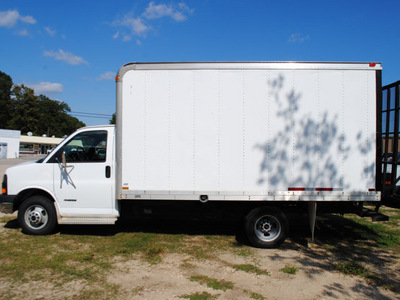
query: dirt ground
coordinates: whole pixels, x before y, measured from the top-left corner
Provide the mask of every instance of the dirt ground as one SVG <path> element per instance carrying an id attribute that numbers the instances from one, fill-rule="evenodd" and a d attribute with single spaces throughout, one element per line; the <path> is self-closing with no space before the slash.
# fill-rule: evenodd
<path id="1" fill-rule="evenodd" d="M 220 299 L 250 299 L 254 294 L 253 299 L 383 299 L 400 299 L 400 297 L 385 290 L 369 285 L 366 281 L 359 278 L 341 275 L 329 268 L 330 258 L 318 256 L 308 255 L 298 250 L 281 249 L 275 250 L 262 250 L 258 249 L 252 259 L 243 258 L 227 253 L 218 254 L 213 261 L 185 261 L 185 257 L 177 255 L 169 255 L 163 259 L 163 263 L 155 265 L 150 265 L 138 260 L 133 260 L 128 263 L 116 264 L 117 269 L 107 278 L 110 282 L 121 285 L 128 299 L 178 299 L 183 295 L 206 292 L 212 295 L 216 295 Z M 187 279 L 197 275 L 201 275 L 222 280 L 233 282 L 233 289 L 226 291 L 216 290 L 194 282 Z M 269 271 L 270 275 L 258 275 L 238 270 L 231 266 L 238 264 L 254 264 L 254 257 L 259 267 Z M 280 269 L 286 265 L 297 266 L 298 270 L 295 275 L 283 273 Z"/>
<path id="2" fill-rule="evenodd" d="M 333 266 L 337 261 L 337 257 L 318 244 L 310 243 L 303 245 L 289 241 L 283 244 L 280 249 L 251 249 L 251 255 L 242 255 L 228 251 L 221 250 L 214 254 L 212 259 L 197 259 L 192 256 L 174 253 L 162 255 L 162 261 L 154 264 L 145 261 L 139 256 L 126 261 L 120 261 L 116 257 L 112 270 L 104 280 L 107 284 L 119 286 L 118 298 L 127 299 L 181 299 L 185 295 L 201 294 L 205 292 L 216 297 L 215 299 L 340 299 L 400 299 L 400 295 L 395 294 L 381 286 L 377 286 L 362 277 L 344 275 L 335 270 Z M 32 299 L 72 299 L 84 288 L 82 283 L 76 282 L 63 286 L 53 286 L 32 280 L 19 286 L 12 298 L 16 299 L 20 296 L 30 294 Z M 369 268 L 373 268 L 382 273 L 397 274 L 400 267 L 398 257 L 396 263 L 387 264 L 388 261 L 393 261 L 393 254 L 389 251 L 381 251 L 370 254 L 371 261 L 365 260 Z M 233 283 L 232 288 L 224 290 L 212 288 L 193 280 L 193 276 L 206 276 L 214 279 Z M 269 274 L 258 275 L 254 273 L 238 270 L 234 265 L 249 265 L 255 265 L 260 269 L 268 271 Z M 32 159 L 24 157 L 18 159 L 0 160 L 0 176 L 4 171 L 5 167 Z M 292 266 L 296 268 L 296 274 L 289 274 L 282 271 L 285 266 Z M 201 242 L 202 235 L 188 237 L 188 242 Z M 0 299 L 10 297 L 1 292 L 5 287 L 6 282 L 0 282 Z M 0 236 L 4 234 L 5 224 L 0 223 Z"/>

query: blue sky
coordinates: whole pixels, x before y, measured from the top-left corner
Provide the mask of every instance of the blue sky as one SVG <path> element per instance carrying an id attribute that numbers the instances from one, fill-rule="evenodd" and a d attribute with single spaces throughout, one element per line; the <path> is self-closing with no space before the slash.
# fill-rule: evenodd
<path id="1" fill-rule="evenodd" d="M 0 4 L 0 70 L 10 75 L 15 84 L 24 84 L 53 99 L 66 101 L 74 112 L 80 112 L 111 115 L 115 110 L 115 75 L 122 65 L 129 62 L 180 61 L 351 61 L 383 62 L 383 85 L 400 80 L 400 0 L 363 1 L 347 0 L 316 1 L 222 0 L 151 1 L 137 0 L 60 1 L 2 0 Z M 107 124 L 109 119 L 78 117 L 88 125 Z"/>

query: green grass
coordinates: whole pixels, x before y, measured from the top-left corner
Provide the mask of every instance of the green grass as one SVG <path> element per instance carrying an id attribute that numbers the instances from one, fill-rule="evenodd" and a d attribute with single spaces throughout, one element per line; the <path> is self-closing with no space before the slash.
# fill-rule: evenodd
<path id="1" fill-rule="evenodd" d="M 4 217 L 0 217 L 0 222 L 2 223 L 6 223 L 10 221 L 12 221 L 16 219 L 14 216 L 2 216 Z"/>
<path id="2" fill-rule="evenodd" d="M 295 275 L 297 271 L 297 267 L 293 266 L 285 266 L 284 268 L 280 269 L 281 272 L 292 275 Z"/>
<path id="3" fill-rule="evenodd" d="M 251 292 L 247 290 L 244 290 L 242 291 L 246 294 L 250 294 L 250 299 L 262 300 L 267 299 L 264 296 L 255 292 Z"/>
<path id="4" fill-rule="evenodd" d="M 260 294 L 253 292 L 252 292 L 250 296 L 251 299 L 262 300 L 266 299 Z"/>
<path id="5" fill-rule="evenodd" d="M 234 265 L 233 268 L 237 269 L 235 270 L 245 271 L 243 272 L 253 273 L 257 275 L 265 275 L 270 276 L 270 274 L 268 271 L 261 269 L 254 265 L 248 264 L 243 264 L 239 265 Z"/>
<path id="6" fill-rule="evenodd" d="M 180 298 L 194 300 L 210 300 L 217 299 L 218 297 L 218 295 L 212 295 L 206 292 L 202 292 L 204 293 L 196 293 L 188 295 L 183 295 L 179 296 Z"/>
<path id="7" fill-rule="evenodd" d="M 389 266 L 399 262 L 400 254 L 400 228 L 399 224 L 400 216 L 400 209 L 383 208 L 381 212 L 390 216 L 390 220 L 386 222 L 371 222 L 371 218 L 363 218 L 353 215 L 347 215 L 343 218 L 336 215 L 329 215 L 319 219 L 319 230 L 316 235 L 316 243 L 322 248 L 326 250 L 329 256 L 337 258 L 340 262 L 333 265 L 334 269 L 346 275 L 361 277 L 375 285 L 382 287 L 396 293 L 400 293 L 400 283 L 398 273 Z M 380 271 L 384 265 L 384 271 Z"/>
<path id="8" fill-rule="evenodd" d="M 234 242 L 232 246 L 233 246 L 233 249 L 236 254 L 243 257 L 250 257 L 253 253 L 253 248 L 250 247 L 239 243 L 238 242 Z"/>
<path id="9" fill-rule="evenodd" d="M 16 224 L 16 217 L 0 217 L 0 222 L 8 224 L 2 230 L 0 241 L 0 280 L 7 283 L 9 287 L 4 291 L 10 299 L 16 294 L 12 291 L 16 286 L 34 281 L 42 282 L 50 288 L 61 289 L 64 284 L 75 281 L 82 287 L 74 294 L 66 297 L 81 299 L 112 298 L 122 292 L 120 285 L 107 283 L 106 279 L 113 270 L 115 261 L 122 262 L 137 259 L 150 264 L 160 264 L 168 254 L 177 254 L 183 257 L 181 268 L 186 272 L 196 274 L 196 261 L 206 260 L 208 262 L 218 261 L 218 254 L 226 252 L 239 256 L 247 261 L 254 261 L 259 250 L 237 242 L 234 235 L 194 234 L 184 234 L 179 230 L 170 232 L 162 228 L 148 229 L 147 225 L 111 226 L 76 226 L 62 227 L 61 233 L 45 236 L 31 236 L 23 234 Z M 352 276 L 358 276 L 378 286 L 400 293 L 400 284 L 398 275 L 393 266 L 400 261 L 400 210 L 386 208 L 381 212 L 389 214 L 390 222 L 372 223 L 370 219 L 349 215 L 344 218 L 334 215 L 319 217 L 315 246 L 324 254 L 319 257 L 327 256 L 340 263 L 333 264 L 324 260 L 319 262 L 330 269 Z M 300 241 L 309 239 L 309 230 L 305 219 L 304 231 L 298 226 L 286 245 L 313 259 L 318 259 L 318 253 L 314 253 L 312 248 L 305 248 Z M 232 282 L 201 276 L 191 276 L 190 280 L 217 290 L 225 291 L 234 288 Z M 269 272 L 251 264 L 241 264 L 233 265 L 225 264 L 239 271 L 259 275 L 270 276 Z M 296 266 L 287 265 L 280 271 L 295 275 L 302 262 L 298 261 Z M 205 293 L 186 295 L 190 299 L 211 299 L 216 296 Z M 247 297 L 254 299 L 264 299 L 259 294 L 248 292 Z M 17 295 L 22 298 L 30 295 Z M 287 249 L 283 244 L 282 251 Z M 389 266 L 383 270 L 381 266 Z"/>
<path id="10" fill-rule="evenodd" d="M 234 284 L 232 282 L 223 280 L 219 280 L 202 275 L 195 275 L 197 276 L 192 276 L 190 277 L 190 281 L 195 282 L 197 282 L 201 284 L 206 285 L 210 288 L 214 289 L 215 290 L 220 290 L 225 291 L 229 289 L 233 289 Z"/>
<path id="11" fill-rule="evenodd" d="M 61 288 L 64 284 L 74 281 L 78 282 L 85 288 L 80 288 L 80 292 L 72 297 L 79 299 L 96 299 L 98 295 L 104 295 L 104 299 L 111 295 L 117 295 L 120 288 L 119 286 L 105 283 L 105 279 L 113 268 L 113 263 L 116 259 L 121 262 L 139 258 L 151 264 L 158 264 L 162 262 L 164 256 L 171 253 L 176 253 L 188 256 L 192 260 L 214 259 L 216 253 L 226 250 L 233 251 L 234 237 L 229 235 L 191 236 L 184 234 L 168 234 L 128 230 L 124 227 L 103 226 L 74 226 L 64 227 L 62 232 L 46 236 L 31 236 L 23 234 L 17 224 L 15 217 L 1 217 L 0 221 L 8 224 L 1 234 L 0 245 L 0 280 L 10 282 L 10 286 L 37 281 L 45 282 L 50 287 Z M 210 280 L 206 280 L 207 284 L 222 290 L 229 289 L 231 283 Z M 12 295 L 11 287 L 6 293 Z"/>
<path id="12" fill-rule="evenodd" d="M 355 261 L 343 261 L 345 262 L 340 262 L 335 265 L 337 271 L 338 271 L 343 274 L 348 275 L 364 277 L 366 277 L 368 273 L 368 269 L 359 263 Z"/>

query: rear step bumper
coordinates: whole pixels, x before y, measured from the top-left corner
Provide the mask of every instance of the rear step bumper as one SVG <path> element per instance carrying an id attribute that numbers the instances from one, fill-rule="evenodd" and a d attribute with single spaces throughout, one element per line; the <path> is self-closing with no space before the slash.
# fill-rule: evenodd
<path id="1" fill-rule="evenodd" d="M 363 207 L 356 214 L 362 217 L 371 217 L 372 221 L 375 222 L 385 221 L 389 221 L 389 216 L 383 214 L 367 208 Z"/>

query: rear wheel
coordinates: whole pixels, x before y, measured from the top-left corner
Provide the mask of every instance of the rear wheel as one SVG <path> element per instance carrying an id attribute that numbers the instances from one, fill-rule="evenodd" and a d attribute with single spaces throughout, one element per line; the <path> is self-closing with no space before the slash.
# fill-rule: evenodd
<path id="1" fill-rule="evenodd" d="M 23 232 L 28 234 L 35 235 L 46 235 L 51 233 L 55 228 L 57 224 L 57 220 L 56 213 L 54 205 L 48 198 L 41 196 L 34 196 L 29 198 L 22 203 L 19 208 L 18 215 L 18 220 Z"/>
<path id="2" fill-rule="evenodd" d="M 286 238 L 289 226 L 289 224 L 286 216 L 283 212 L 276 208 L 270 207 L 259 207 L 252 210 L 245 218 L 245 230 L 247 237 L 253 246 L 261 248 L 274 248 L 279 246 Z"/>

